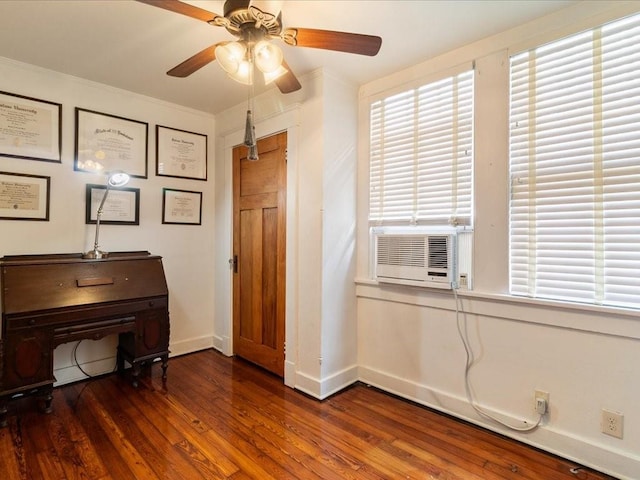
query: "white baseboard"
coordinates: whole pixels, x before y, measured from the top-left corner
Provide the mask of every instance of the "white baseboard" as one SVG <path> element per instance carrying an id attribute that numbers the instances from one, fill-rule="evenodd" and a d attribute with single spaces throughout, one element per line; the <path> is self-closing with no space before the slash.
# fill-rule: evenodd
<path id="1" fill-rule="evenodd" d="M 324 399 L 358 381 L 358 369 L 357 365 L 353 365 L 321 380 L 310 376 L 300 372 L 295 372 L 295 383 L 294 388 L 299 390 L 311 396 L 320 400 Z"/>
<path id="2" fill-rule="evenodd" d="M 214 348 L 214 337 L 210 336 L 202 336 L 176 342 L 171 342 L 169 347 L 170 351 L 170 357 L 182 355 L 210 348 Z"/>
<path id="3" fill-rule="evenodd" d="M 113 372 L 115 370 L 116 362 L 116 357 L 114 353 L 114 356 L 81 364 L 82 369 L 88 374 L 92 376 L 97 376 Z M 88 378 L 76 365 L 72 365 L 54 370 L 54 375 L 56 379 L 54 386 L 55 387 L 87 379 Z"/>
<path id="4" fill-rule="evenodd" d="M 296 378 L 296 366 L 294 362 L 285 360 L 284 369 L 284 381 L 285 385 L 291 388 L 295 388 Z"/>
<path id="5" fill-rule="evenodd" d="M 596 445 L 562 431 L 555 430 L 542 426 L 534 431 L 526 434 L 516 432 L 482 418 L 475 411 L 465 398 L 441 391 L 372 369 L 360 366 L 359 371 L 359 380 L 387 392 L 437 410 L 546 451 L 623 480 L 637 480 L 640 469 L 640 457 L 634 457 L 608 449 L 601 445 Z M 505 417 L 504 412 L 493 411 L 491 408 L 483 407 L 490 413 L 502 418 L 515 425 L 521 424 L 522 419 Z"/>
<path id="6" fill-rule="evenodd" d="M 213 348 L 219 351 L 223 354 L 227 356 L 231 356 L 234 354 L 231 350 L 231 344 L 229 336 L 213 336 Z"/>

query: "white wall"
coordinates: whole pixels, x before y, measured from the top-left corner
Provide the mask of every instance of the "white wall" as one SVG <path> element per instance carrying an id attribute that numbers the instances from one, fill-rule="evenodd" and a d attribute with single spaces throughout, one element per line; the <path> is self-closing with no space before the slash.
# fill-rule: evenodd
<path id="1" fill-rule="evenodd" d="M 322 296 L 321 368 L 322 388 L 320 399 L 357 380 L 357 325 L 355 319 L 356 303 L 354 279 L 355 275 L 356 191 L 357 152 L 357 88 L 325 71 L 323 90 L 323 130 L 322 221 Z"/>
<path id="2" fill-rule="evenodd" d="M 0 157 L 0 171 L 51 176 L 50 218 L 49 222 L 0 220 L 0 255 L 85 252 L 93 247 L 95 225 L 85 225 L 85 186 L 89 183 L 105 184 L 102 175 L 74 171 L 75 120 L 73 107 L 80 107 L 149 123 L 148 154 L 148 179 L 133 178 L 128 186 L 140 189 L 139 226 L 102 225 L 100 229 L 100 246 L 107 251 L 146 250 L 162 256 L 169 292 L 169 305 L 171 320 L 170 348 L 173 354 L 181 354 L 212 346 L 213 336 L 213 254 L 215 243 L 213 216 L 214 212 L 214 182 L 215 122 L 213 116 L 121 90 L 6 59 L 0 58 L 0 90 L 50 101 L 62 104 L 62 163 L 55 163 Z M 155 124 L 177 128 L 208 135 L 208 181 L 199 181 L 155 176 Z M 202 226 L 161 225 L 162 191 L 163 187 L 203 192 Z M 78 350 L 78 358 L 84 369 L 92 374 L 106 373 L 114 367 L 116 338 L 110 337 L 99 341 L 84 340 Z M 74 344 L 65 344 L 57 348 L 54 354 L 54 370 L 60 384 L 85 377 L 73 364 L 71 352 Z"/>
<path id="3" fill-rule="evenodd" d="M 307 96 L 301 106 L 298 168 L 297 179 L 288 176 L 287 182 L 295 181 L 298 194 L 297 216 L 298 242 L 296 247 L 298 256 L 297 277 L 298 296 L 294 319 L 287 318 L 287 331 L 291 323 L 296 323 L 297 335 L 294 346 L 287 342 L 287 351 L 293 354 L 293 359 L 287 354 L 287 360 L 295 365 L 295 387 L 312 394 L 319 392 L 321 379 L 322 286 L 322 195 L 324 138 L 323 133 L 323 76 L 320 71 L 315 74 L 302 80 L 303 90 L 311 88 L 313 93 Z M 294 207 L 289 202 L 287 207 Z"/>
<path id="4" fill-rule="evenodd" d="M 611 309 L 570 307 L 559 303 L 518 300 L 508 296 L 508 54 L 525 44 L 532 45 L 640 10 L 639 2 L 583 2 L 558 14 L 468 46 L 367 85 L 361 89 L 360 128 L 358 238 L 358 359 L 361 380 L 395 393 L 471 421 L 622 478 L 640 479 L 640 412 L 637 406 L 640 395 L 640 314 Z M 428 77 L 468 61 L 476 61 L 474 290 L 460 295 L 461 312 L 457 312 L 453 293 L 425 289 L 381 286 L 370 280 L 367 217 L 368 168 L 367 99 L 389 89 L 405 88 L 417 79 Z M 470 373 L 471 385 L 480 406 L 516 426 L 538 420 L 533 408 L 534 389 L 550 392 L 550 410 L 539 429 L 531 433 L 516 433 L 478 415 L 466 400 L 464 374 L 466 357 L 458 327 L 468 335 L 476 361 Z M 600 433 L 601 409 L 605 408 L 624 413 L 624 438 L 620 440 Z"/>

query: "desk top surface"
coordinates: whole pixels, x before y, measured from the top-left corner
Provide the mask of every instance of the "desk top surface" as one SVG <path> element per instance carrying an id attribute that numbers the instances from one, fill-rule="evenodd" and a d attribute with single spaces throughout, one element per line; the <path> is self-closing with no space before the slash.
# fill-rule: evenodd
<path id="1" fill-rule="evenodd" d="M 160 259 L 161 257 L 151 254 L 147 251 L 126 251 L 124 252 L 110 252 L 107 257 L 99 259 L 87 259 L 83 258 L 83 253 L 38 254 L 16 255 L 7 255 L 0 258 L 0 266 L 9 265 L 15 265 L 65 263 L 78 263 L 99 262 L 116 261 L 136 259 Z"/>

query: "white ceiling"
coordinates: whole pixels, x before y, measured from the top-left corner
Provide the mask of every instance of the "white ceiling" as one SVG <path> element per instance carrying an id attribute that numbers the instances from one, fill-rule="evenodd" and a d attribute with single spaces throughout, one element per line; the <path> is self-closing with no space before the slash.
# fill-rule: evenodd
<path id="1" fill-rule="evenodd" d="M 220 112 L 246 99 L 247 88 L 226 77 L 215 61 L 186 78 L 169 77 L 165 72 L 209 45 L 234 38 L 223 28 L 215 27 L 189 17 L 130 0 L 1 0 L 0 5 L 0 56 L 95 81 L 211 113 Z M 288 64 L 299 77 L 322 66 L 360 85 L 392 73 L 448 51 L 566 7 L 580 0 L 456 0 L 443 1 L 431 0 L 354 0 L 284 0 L 282 10 L 283 27 L 305 27 L 379 35 L 383 40 L 379 55 L 371 57 L 289 46 L 280 41 Z M 218 14 L 223 14 L 223 0 L 188 2 Z"/>

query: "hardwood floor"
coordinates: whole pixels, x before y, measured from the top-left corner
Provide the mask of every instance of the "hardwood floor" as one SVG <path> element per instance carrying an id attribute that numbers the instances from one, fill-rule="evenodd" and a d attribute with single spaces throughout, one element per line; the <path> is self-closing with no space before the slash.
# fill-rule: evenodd
<path id="1" fill-rule="evenodd" d="M 229 358 L 210 350 L 170 359 L 166 389 L 162 383 L 160 366 L 153 366 L 150 375 L 142 378 L 138 389 L 134 389 L 127 378 L 115 374 L 54 389 L 53 414 L 38 414 L 32 397 L 10 402 L 9 427 L 0 430 L 0 479 L 87 479 L 140 480 L 163 479 L 280 479 L 501 479 L 554 480 L 571 479 L 590 480 L 611 478 L 441 414 L 358 384 L 320 403 L 283 385 L 282 380 L 242 360 Z"/>

